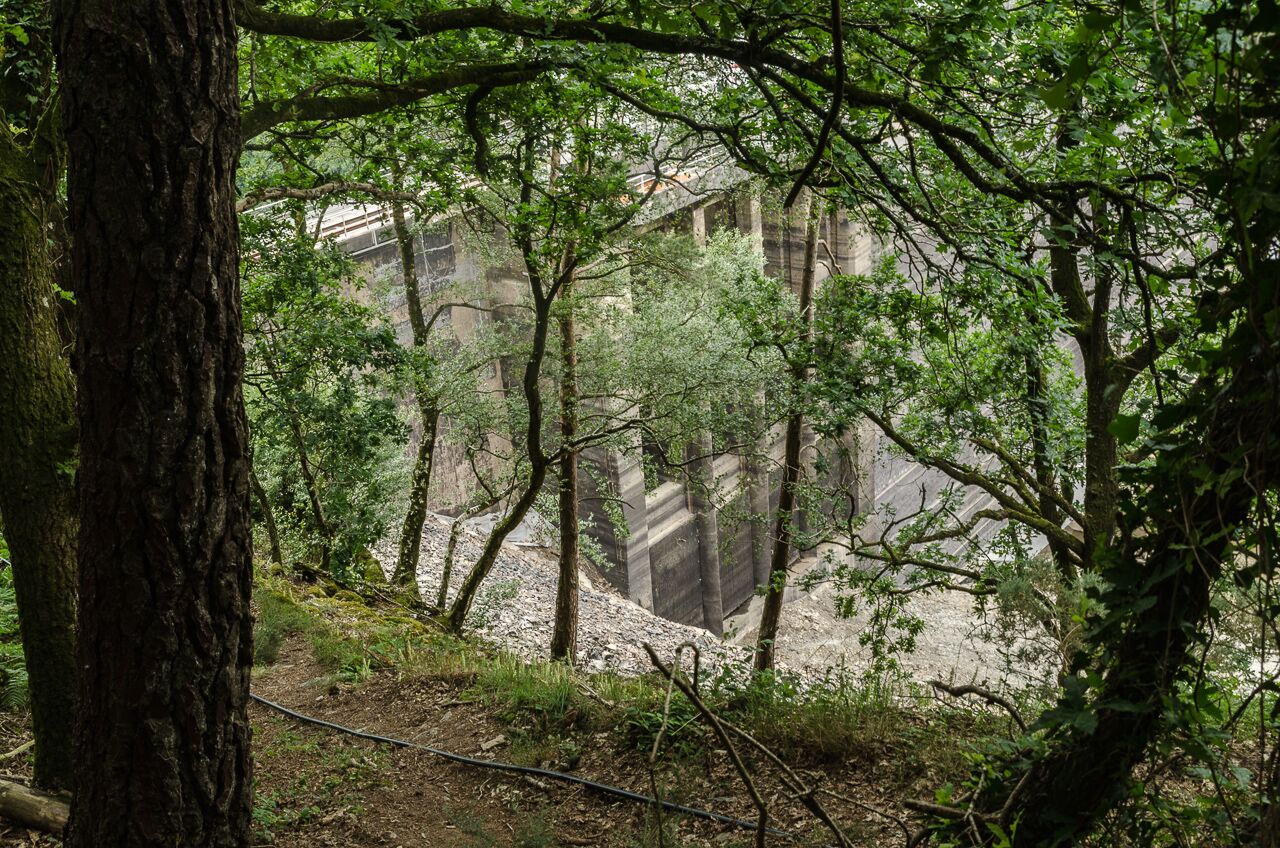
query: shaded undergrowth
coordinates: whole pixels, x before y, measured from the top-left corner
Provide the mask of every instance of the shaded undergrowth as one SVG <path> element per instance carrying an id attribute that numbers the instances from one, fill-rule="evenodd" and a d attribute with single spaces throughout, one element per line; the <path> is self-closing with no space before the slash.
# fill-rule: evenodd
<path id="1" fill-rule="evenodd" d="M 513 760 L 522 764 L 575 768 L 583 736 L 608 732 L 622 749 L 647 755 L 663 725 L 666 681 L 658 675 L 624 676 L 611 672 L 589 674 L 558 663 L 527 659 L 437 630 L 393 606 L 377 610 L 353 598 L 331 597 L 278 580 L 261 582 L 256 593 L 255 661 L 262 666 L 274 662 L 286 637 L 299 633 L 308 640 L 318 663 L 334 680 L 356 683 L 381 670 L 408 678 L 443 680 L 460 689 L 460 698 L 482 704 L 509 728 Z M 789 761 L 808 766 L 894 762 L 886 777 L 905 783 L 928 771 L 946 771 L 962 764 L 967 740 L 999 730 L 1000 719 L 982 710 L 953 709 L 931 700 L 898 679 L 834 672 L 818 682 L 778 674 L 754 677 L 732 670 L 699 683 L 705 700 L 716 713 L 782 753 Z M 665 762 L 701 757 L 719 747 L 692 704 L 678 692 L 673 692 L 660 753 Z"/>

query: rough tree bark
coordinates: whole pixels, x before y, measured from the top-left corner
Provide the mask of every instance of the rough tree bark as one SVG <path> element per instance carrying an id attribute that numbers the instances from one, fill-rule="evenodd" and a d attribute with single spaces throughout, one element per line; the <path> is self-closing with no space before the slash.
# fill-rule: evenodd
<path id="1" fill-rule="evenodd" d="M 55 13 L 66 134 L 73 280 L 80 305 L 78 351 L 80 558 L 79 711 L 75 739 L 77 774 L 67 844 L 72 848 L 248 846 L 252 800 L 249 720 L 246 713 L 251 665 L 249 443 L 241 388 L 244 360 L 241 331 L 235 174 L 240 138 L 235 28 L 231 0 L 191 0 L 177 5 L 145 0 L 62 0 Z"/>
<path id="2" fill-rule="evenodd" d="M 1204 358 L 1210 369 L 1172 409 L 1155 419 L 1166 431 L 1148 466 L 1137 473 L 1132 505 L 1121 511 L 1116 542 L 1099 560 L 1112 587 L 1103 599 L 1111 613 L 1091 636 L 1103 679 L 1087 706 L 1095 722 L 1058 724 L 1044 740 L 1045 751 L 1013 785 L 995 789 L 981 802 L 1004 824 L 1017 821 L 1016 844 L 1036 847 L 1074 844 L 1095 829 L 1099 820 L 1127 791 L 1131 775 L 1161 728 L 1177 683 L 1195 680 L 1202 671 L 1194 650 L 1205 643 L 1214 585 L 1239 565 L 1239 550 L 1259 544 L 1259 533 L 1269 533 L 1269 499 L 1278 482 L 1276 460 L 1280 445 L 1273 422 L 1280 409 L 1280 345 L 1273 316 L 1280 310 L 1280 289 L 1275 284 L 1277 215 L 1259 205 L 1251 222 L 1239 221 L 1240 208 L 1228 183 L 1223 206 L 1235 230 L 1237 278 L 1221 300 L 1219 321 L 1210 328 L 1226 328 L 1218 350 Z M 1241 841 L 1266 845 L 1266 832 L 1253 832 Z M 1068 700 L 1062 706 L 1071 713 L 1080 709 Z M 1262 564 L 1267 578 L 1273 563 Z"/>
<path id="3" fill-rule="evenodd" d="M 0 120 L 0 509 L 11 554 L 29 687 L 35 745 L 34 782 L 49 789 L 69 788 L 73 777 L 72 726 L 75 686 L 75 541 L 77 529 L 74 490 L 76 452 L 75 395 L 70 366 L 60 341 L 51 259 L 47 249 L 46 215 L 51 211 L 59 172 L 53 128 L 46 125 L 31 144 L 21 143 Z"/>
<path id="4" fill-rule="evenodd" d="M 1051 846 L 1070 844 L 1093 827 L 1100 816 L 1125 794 L 1128 778 L 1155 735 L 1167 697 L 1176 681 L 1186 674 L 1188 661 L 1210 606 L 1211 586 L 1221 575 L 1231 548 L 1232 529 L 1242 522 L 1275 473 L 1268 455 L 1276 440 L 1267 433 L 1271 415 L 1260 415 L 1256 399 L 1275 389 L 1265 385 L 1268 377 L 1245 377 L 1228 402 L 1219 406 L 1204 440 L 1190 447 L 1205 458 L 1213 476 L 1228 482 L 1206 490 L 1200 464 L 1168 481 L 1152 494 L 1145 514 L 1153 518 L 1157 531 L 1147 538 L 1125 533 L 1131 545 L 1117 555 L 1118 565 L 1143 587 L 1141 603 L 1134 603 L 1112 652 L 1102 687 L 1095 700 L 1097 725 L 1087 732 L 1070 729 L 1051 742 L 1051 753 L 1037 761 L 1002 810 L 1004 821 L 1019 821 L 1016 845 Z M 1237 449 L 1242 444 L 1250 461 L 1241 463 Z M 1244 467 L 1250 472 L 1229 479 L 1231 470 Z"/>
<path id="5" fill-rule="evenodd" d="M 797 409 L 788 418 L 785 435 L 783 474 L 779 490 L 779 500 L 775 515 L 775 538 L 770 561 L 770 571 L 758 633 L 755 656 L 755 669 L 760 672 L 772 670 L 775 659 L 775 644 L 788 575 L 796 499 L 796 490 L 799 480 L 803 417 Z M 818 229 L 818 206 L 807 192 L 809 208 L 805 214 L 806 226 L 799 301 L 800 318 L 803 323 L 802 339 L 805 343 L 812 342 L 812 305 Z M 791 366 L 791 379 L 797 385 L 807 381 L 809 372 L 802 355 Z"/>
<path id="6" fill-rule="evenodd" d="M 415 363 L 413 388 L 423 428 L 413 468 L 409 504 L 399 540 L 397 562 L 392 576 L 393 583 L 409 590 L 416 598 L 419 594 L 416 577 L 420 553 L 421 538 L 427 510 L 427 501 L 433 467 L 434 451 L 440 411 L 426 379 L 418 370 L 424 363 Z M 414 349 L 424 356 L 428 342 L 428 329 L 423 316 L 412 236 L 407 225 L 403 202 L 396 201 L 392 205 L 394 231 L 398 244 L 406 302 Z M 398 165 L 394 170 L 399 191 Z"/>
<path id="7" fill-rule="evenodd" d="M 576 658 L 577 636 L 579 612 L 579 581 L 578 572 L 579 550 L 578 503 L 578 451 L 564 447 L 559 464 L 558 513 L 560 552 L 553 632 L 550 652 L 552 660 L 562 660 L 572 664 Z M 577 413 L 578 403 L 576 329 L 572 308 L 572 270 L 562 263 L 561 273 L 566 276 L 561 296 L 563 310 L 558 318 L 562 357 L 562 371 L 560 383 L 560 426 L 563 443 L 568 446 L 577 437 Z M 567 255 L 565 259 L 572 263 L 571 256 Z"/>
<path id="8" fill-rule="evenodd" d="M 1070 332 L 1081 350 L 1086 392 L 1085 477 L 1082 565 L 1085 571 L 1094 571 L 1096 553 L 1111 541 L 1115 529 L 1119 487 L 1117 474 L 1118 442 L 1109 429 L 1129 384 L 1118 381 L 1115 351 L 1110 338 L 1110 315 L 1112 307 L 1113 279 L 1105 272 L 1094 281 L 1092 304 L 1082 278 L 1079 258 L 1080 242 L 1075 222 L 1065 214 L 1055 212 L 1050 215 L 1049 283 L 1071 322 Z M 1071 134 L 1068 122 L 1064 120 L 1058 126 L 1055 144 L 1061 153 L 1066 153 L 1078 144 Z M 1075 211 L 1079 199 L 1072 193 L 1061 208 Z M 1098 220 L 1105 217 L 1104 208 L 1095 208 L 1094 215 Z"/>

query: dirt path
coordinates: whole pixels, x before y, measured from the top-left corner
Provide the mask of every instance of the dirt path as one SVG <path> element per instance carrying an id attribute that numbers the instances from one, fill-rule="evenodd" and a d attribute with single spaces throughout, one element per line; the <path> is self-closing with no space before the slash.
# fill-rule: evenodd
<path id="1" fill-rule="evenodd" d="M 294 722 L 256 703 L 252 708 L 259 793 L 257 844 L 297 848 L 318 846 L 428 846 L 443 848 L 545 848 L 586 845 L 614 848 L 658 848 L 651 809 L 575 787 L 451 763 L 419 751 L 395 749 Z M 274 666 L 255 679 L 255 691 L 294 709 L 341 724 L 484 759 L 519 760 L 529 754 L 520 748 L 522 732 L 468 695 L 468 679 L 398 679 L 394 674 L 382 674 L 357 687 L 314 688 L 321 675 L 306 646 L 294 639 Z M 655 780 L 666 798 L 750 819 L 753 809 L 721 752 L 712 751 L 664 767 Z M 646 752 L 627 745 L 616 729 L 588 731 L 558 730 L 580 750 L 571 773 L 643 793 L 651 791 Z M 667 845 L 745 848 L 752 844 L 750 833 L 731 826 L 666 814 Z M 832 789 L 873 802 L 893 804 L 859 778 L 865 769 L 832 763 L 828 784 Z M 890 832 L 862 811 L 843 809 L 842 814 L 875 845 Z M 774 826 L 812 833 L 812 821 L 801 811 L 778 804 Z"/>

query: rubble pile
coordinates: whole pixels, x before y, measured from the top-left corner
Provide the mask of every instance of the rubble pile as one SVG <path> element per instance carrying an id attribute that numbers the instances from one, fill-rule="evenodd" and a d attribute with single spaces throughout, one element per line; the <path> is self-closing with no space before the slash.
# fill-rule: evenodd
<path id="1" fill-rule="evenodd" d="M 727 662 L 749 663 L 750 649 L 723 643 L 708 631 L 663 619 L 618 594 L 613 588 L 581 573 L 578 643 L 578 665 L 589 671 L 612 670 L 629 676 L 654 670 L 643 646 L 648 642 L 663 659 L 668 661 L 682 643 L 693 643 L 701 654 L 703 670 L 712 675 Z M 554 553 L 536 545 L 517 545 L 506 543 L 476 598 L 468 625 L 478 634 L 497 645 L 527 658 L 547 658 L 552 634 L 558 564 Z M 429 514 L 423 531 L 418 576 L 420 589 L 425 599 L 434 599 L 438 593 L 450 526 L 448 518 Z M 459 534 L 449 595 L 450 600 L 472 564 L 479 558 L 485 537 L 468 527 Z M 388 573 L 395 563 L 394 545 L 386 545 L 373 552 Z"/>

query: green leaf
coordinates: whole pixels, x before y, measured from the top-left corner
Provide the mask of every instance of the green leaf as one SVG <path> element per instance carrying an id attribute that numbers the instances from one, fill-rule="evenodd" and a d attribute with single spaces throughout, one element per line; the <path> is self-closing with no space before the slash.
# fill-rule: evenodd
<path id="1" fill-rule="evenodd" d="M 1071 100 L 1071 93 L 1069 81 L 1065 79 L 1049 88 L 1040 90 L 1039 95 L 1046 105 L 1055 110 L 1066 110 Z"/>
<path id="2" fill-rule="evenodd" d="M 1138 415 L 1118 414 L 1108 427 L 1109 432 L 1117 438 L 1121 444 L 1127 444 L 1136 440 L 1140 432 L 1142 418 Z"/>

